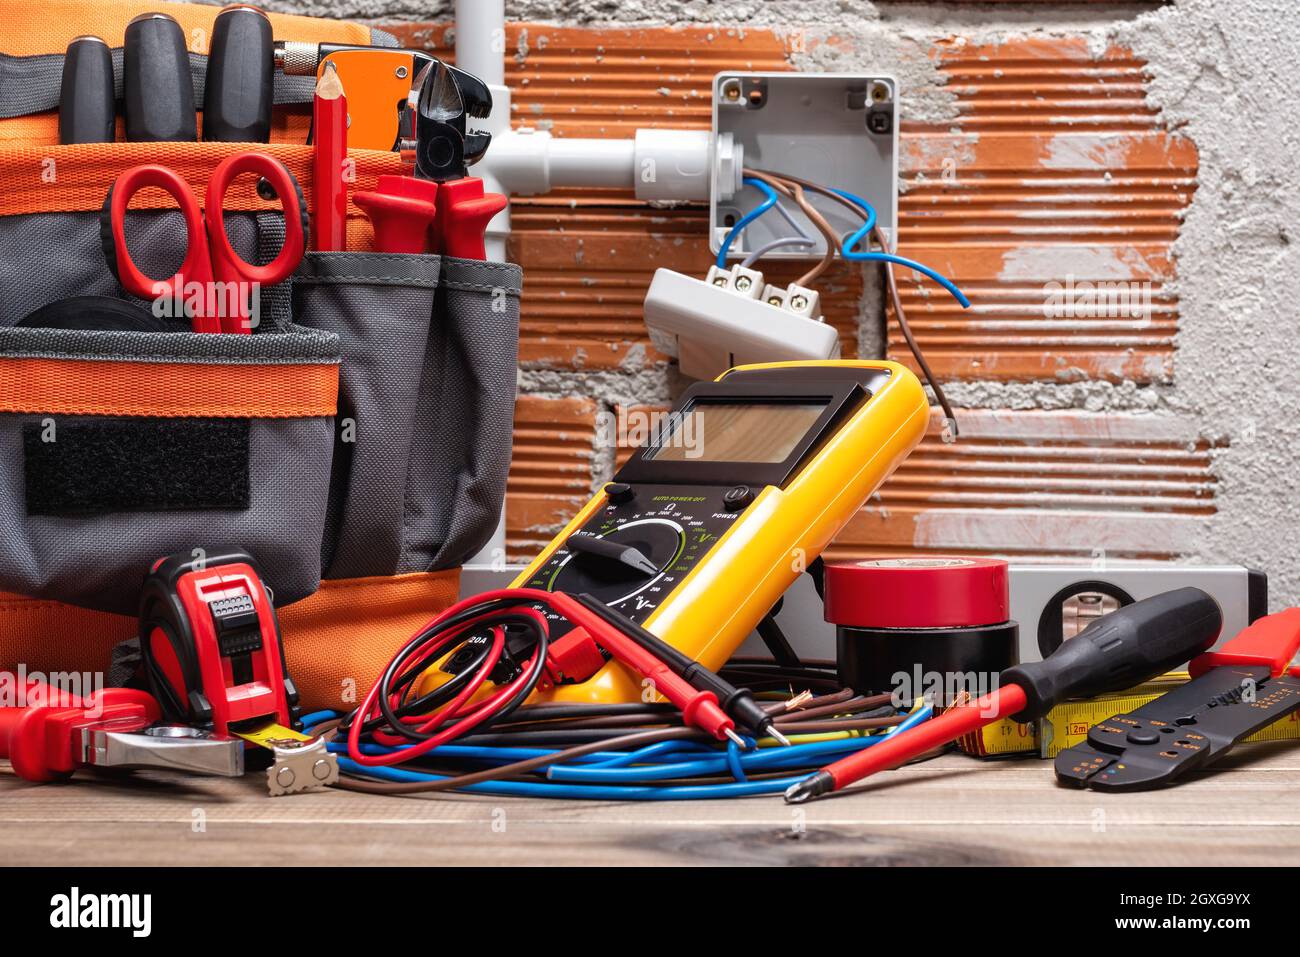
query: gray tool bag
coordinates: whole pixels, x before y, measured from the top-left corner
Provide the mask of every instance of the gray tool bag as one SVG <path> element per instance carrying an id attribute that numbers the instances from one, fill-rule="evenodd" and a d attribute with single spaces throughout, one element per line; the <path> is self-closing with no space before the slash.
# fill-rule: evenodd
<path id="1" fill-rule="evenodd" d="M 277 601 L 291 671 L 308 706 L 350 705 L 409 634 L 456 598 L 459 567 L 489 540 L 501 513 L 510 456 L 522 270 L 511 264 L 368 252 L 309 252 L 289 282 L 260 290 L 259 325 L 251 335 L 193 333 L 183 317 L 157 331 L 53 328 L 81 309 L 103 309 L 88 296 L 130 301 L 108 267 L 101 244 L 100 205 L 117 174 L 142 162 L 169 166 L 186 178 L 199 196 L 214 165 L 249 144 L 119 143 L 88 146 L 0 146 L 0 463 L 0 608 L 7 612 L 0 640 L 0 669 L 104 671 L 113 644 L 133 634 L 138 589 L 152 562 L 167 554 L 238 545 L 256 556 Z M 125 225 L 131 256 L 151 277 L 171 276 L 184 256 L 187 235 L 170 198 L 146 191 L 134 200 Z M 260 200 L 251 181 L 229 191 L 226 218 L 233 247 L 249 262 L 269 262 L 285 234 L 278 204 Z M 355 190 L 372 189 L 377 175 L 399 171 L 395 154 L 358 153 Z M 264 147 L 309 188 L 310 148 L 278 144 Z M 353 245 L 363 247 L 368 236 L 361 218 L 353 221 Z"/>

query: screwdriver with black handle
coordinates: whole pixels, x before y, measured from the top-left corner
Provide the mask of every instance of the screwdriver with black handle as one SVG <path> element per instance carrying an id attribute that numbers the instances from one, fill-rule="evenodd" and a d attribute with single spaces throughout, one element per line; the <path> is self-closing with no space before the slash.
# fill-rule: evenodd
<path id="1" fill-rule="evenodd" d="M 175 19 L 164 13 L 144 13 L 131 20 L 125 28 L 123 62 L 123 106 L 125 137 L 128 142 L 197 141 L 197 126 L 190 61 L 182 28 Z"/>
<path id="2" fill-rule="evenodd" d="M 1222 628 L 1222 613 L 1216 601 L 1200 588 L 1184 587 L 1129 604 L 1097 620 L 1042 661 L 1018 665 L 1001 672 L 998 690 L 833 763 L 788 788 L 784 799 L 793 805 L 842 788 L 877 772 L 898 766 L 1005 717 L 1022 724 L 1039 719 L 1066 698 L 1084 698 L 1128 688 L 1170 670 L 1211 647 Z"/>
<path id="3" fill-rule="evenodd" d="M 60 144 L 112 143 L 115 138 L 115 78 L 111 52 L 106 42 L 98 36 L 78 36 L 70 42 L 65 53 L 61 82 L 58 123 Z"/>
<path id="4" fill-rule="evenodd" d="M 272 25 L 266 14 L 258 8 L 244 4 L 234 4 L 224 8 L 216 17 L 213 26 L 206 70 L 203 109 L 203 141 L 269 143 L 272 118 L 274 66 L 274 46 Z"/>
<path id="5" fill-rule="evenodd" d="M 592 595 L 584 593 L 577 596 L 576 600 L 663 662 L 668 668 L 698 691 L 708 691 L 713 693 L 726 714 L 739 726 L 749 731 L 756 737 L 771 737 L 782 745 L 789 746 L 791 742 L 775 727 L 773 716 L 760 706 L 748 689 L 735 687 L 704 666 L 615 609 L 609 607 Z"/>

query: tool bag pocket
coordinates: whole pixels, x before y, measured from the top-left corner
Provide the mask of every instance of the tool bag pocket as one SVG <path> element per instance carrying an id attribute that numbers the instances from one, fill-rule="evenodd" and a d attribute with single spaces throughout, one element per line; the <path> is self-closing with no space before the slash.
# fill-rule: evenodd
<path id="1" fill-rule="evenodd" d="M 343 358 L 330 510 L 323 555 L 324 578 L 348 580 L 455 568 L 474 555 L 493 534 L 500 512 L 510 455 L 518 339 L 518 299 L 523 275 L 517 266 L 419 255 L 309 252 L 293 283 L 293 321 L 338 335 Z"/>
<path id="2" fill-rule="evenodd" d="M 319 585 L 319 545 L 324 525 L 338 376 L 338 339 L 309 330 L 241 336 L 0 327 L 0 575 L 0 590 L 133 615 L 138 593 L 124 582 L 139 582 L 159 555 L 235 543 L 256 553 L 280 604 L 310 595 Z"/>

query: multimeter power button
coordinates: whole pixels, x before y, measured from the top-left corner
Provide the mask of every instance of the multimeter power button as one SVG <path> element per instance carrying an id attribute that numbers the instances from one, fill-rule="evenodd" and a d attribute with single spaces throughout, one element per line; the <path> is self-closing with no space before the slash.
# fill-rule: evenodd
<path id="1" fill-rule="evenodd" d="M 723 495 L 723 506 L 728 511 L 738 511 L 744 508 L 754 500 L 754 493 L 749 487 L 741 485 L 728 489 Z"/>
<path id="2" fill-rule="evenodd" d="M 624 504 L 632 500 L 635 496 L 635 492 L 632 486 L 626 483 L 610 483 L 605 486 L 605 492 L 609 501 L 614 504 Z"/>

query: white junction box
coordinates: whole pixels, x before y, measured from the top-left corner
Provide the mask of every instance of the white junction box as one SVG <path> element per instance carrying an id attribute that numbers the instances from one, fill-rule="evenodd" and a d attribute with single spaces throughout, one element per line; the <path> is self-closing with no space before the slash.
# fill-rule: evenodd
<path id="1" fill-rule="evenodd" d="M 893 76 L 858 74 L 748 73 L 730 71 L 716 74 L 713 87 L 712 126 L 714 142 L 726 142 L 732 154 L 742 157 L 745 168 L 788 174 L 857 195 L 876 208 L 879 225 L 892 241 L 897 220 L 898 142 L 898 86 Z M 710 244 L 715 256 L 732 225 L 764 200 L 764 194 L 750 185 L 734 191 L 734 171 L 715 161 L 710 189 Z M 751 223 L 730 247 L 729 257 L 739 258 L 775 239 L 789 235 L 791 229 L 782 217 L 770 212 Z M 863 219 L 837 201 L 809 192 L 808 199 L 842 237 L 861 227 Z M 807 224 L 814 246 L 774 248 L 771 258 L 814 259 L 823 255 L 827 244 L 819 232 Z M 781 202 L 805 223 L 806 219 L 793 203 Z"/>

